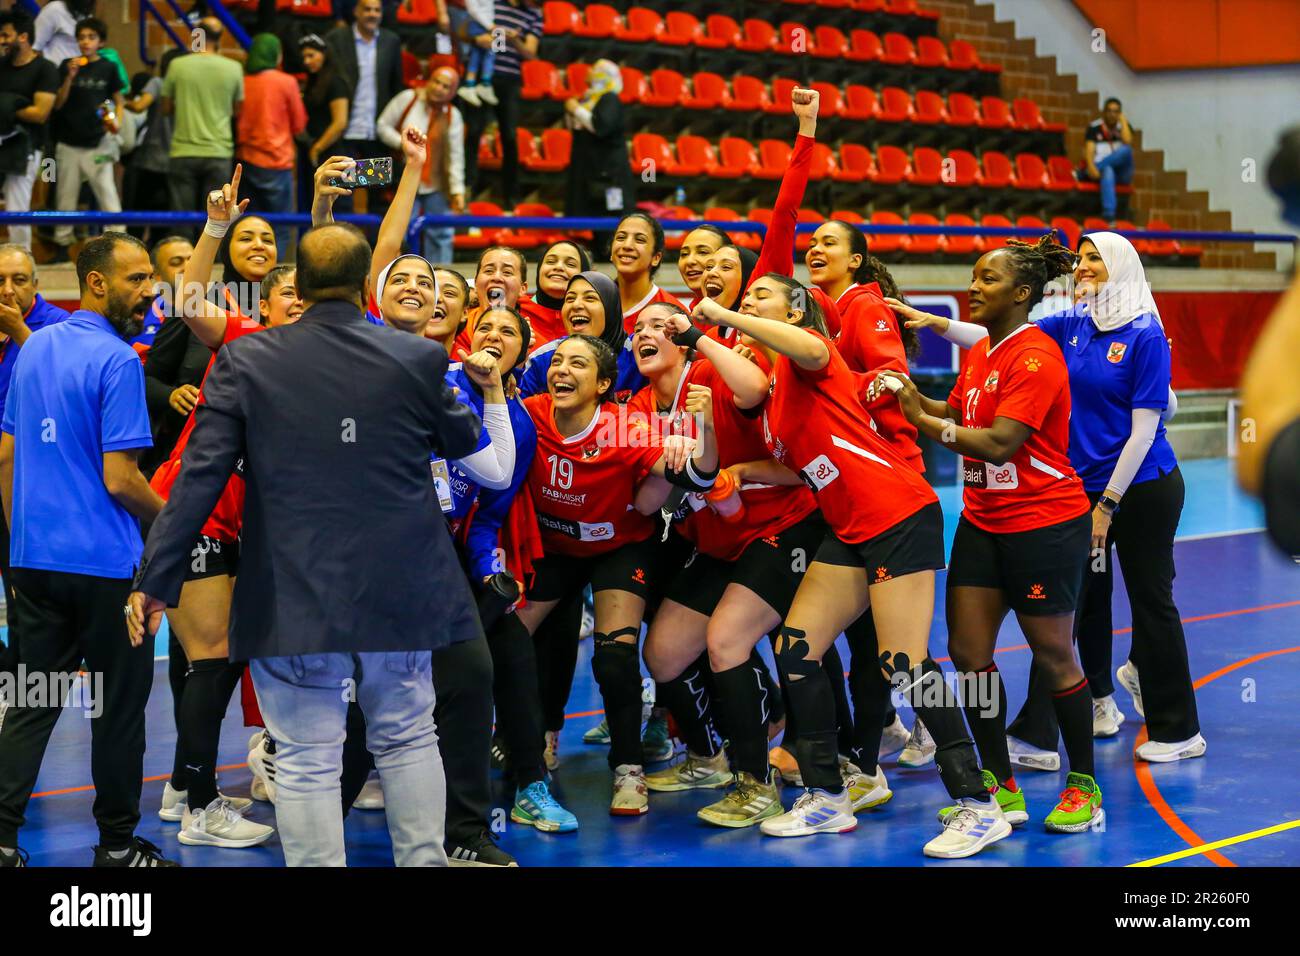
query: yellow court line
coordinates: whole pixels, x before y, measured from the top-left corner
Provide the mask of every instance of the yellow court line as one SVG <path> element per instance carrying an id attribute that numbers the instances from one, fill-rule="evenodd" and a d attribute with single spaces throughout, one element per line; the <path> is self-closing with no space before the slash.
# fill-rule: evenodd
<path id="1" fill-rule="evenodd" d="M 1128 867 L 1152 867 L 1236 844 L 1241 843 L 1300 827 L 1300 819 L 1257 830 L 1154 858 L 1129 864 Z"/>

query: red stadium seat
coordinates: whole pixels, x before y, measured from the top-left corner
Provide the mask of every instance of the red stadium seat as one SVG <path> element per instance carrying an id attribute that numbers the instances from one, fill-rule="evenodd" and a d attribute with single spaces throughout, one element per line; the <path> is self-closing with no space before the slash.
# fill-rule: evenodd
<path id="1" fill-rule="evenodd" d="M 940 237 L 940 250 L 951 256 L 969 257 L 975 255 L 978 250 L 978 242 L 980 237 L 972 235 L 947 235 Z M 944 220 L 945 225 L 962 226 L 976 226 L 975 222 L 971 217 L 961 214 L 949 214 Z"/>
<path id="2" fill-rule="evenodd" d="M 912 16 L 929 19 L 938 19 L 939 13 L 925 10 L 917 6 L 916 0 L 889 0 L 886 9 L 888 13 L 899 16 Z"/>
<path id="3" fill-rule="evenodd" d="M 735 111 L 763 111 L 771 101 L 765 83 L 756 77 L 740 74 L 734 77 L 732 83 L 732 101 L 726 108 Z"/>
<path id="4" fill-rule="evenodd" d="M 786 114 L 792 111 L 792 91 L 799 86 L 798 81 L 787 78 L 776 78 L 772 80 L 771 102 L 764 108 L 765 112 L 775 114 Z"/>
<path id="5" fill-rule="evenodd" d="M 900 123 L 912 120 L 914 111 L 911 96 L 904 90 L 898 87 L 886 87 L 881 90 L 880 110 L 876 118 L 882 122 Z"/>
<path id="6" fill-rule="evenodd" d="M 795 22 L 783 22 L 779 28 L 777 47 L 778 52 L 795 55 L 812 54 L 815 48 L 813 31 L 804 24 Z"/>
<path id="7" fill-rule="evenodd" d="M 493 170 L 502 168 L 502 155 L 500 137 L 497 132 L 490 135 L 484 134 L 480 139 L 478 157 L 479 168 Z"/>
<path id="8" fill-rule="evenodd" d="M 398 7 L 396 15 L 397 22 L 404 25 L 421 26 L 427 26 L 437 21 L 437 4 L 432 0 L 405 0 Z M 226 7 L 237 6 L 232 3 L 226 3 Z M 255 2 L 252 9 L 255 13 L 257 6 Z"/>
<path id="9" fill-rule="evenodd" d="M 876 173 L 874 161 L 870 151 L 865 145 L 846 143 L 841 146 L 839 160 L 840 172 L 831 176 L 835 181 L 846 182 L 869 181 L 875 178 Z"/>
<path id="10" fill-rule="evenodd" d="M 543 6 L 543 34 L 550 36 L 570 34 L 575 24 L 580 20 L 581 16 L 575 4 L 558 0 L 549 0 Z"/>
<path id="11" fill-rule="evenodd" d="M 568 168 L 570 163 L 572 140 L 571 130 L 555 128 L 543 130 L 540 139 L 540 155 L 529 169 L 541 172 L 558 172 Z"/>
<path id="12" fill-rule="evenodd" d="M 851 210 L 840 209 L 831 211 L 829 219 L 837 220 L 856 225 L 865 223 L 866 221 L 861 215 L 856 212 Z"/>
<path id="13" fill-rule="evenodd" d="M 973 154 L 965 150 L 951 150 L 947 155 L 946 159 L 951 165 L 953 175 L 951 181 L 945 180 L 946 184 L 961 188 L 970 188 L 976 186 L 979 180 L 979 162 Z"/>
<path id="14" fill-rule="evenodd" d="M 812 51 L 813 55 L 818 58 L 836 60 L 844 58 L 848 49 L 848 40 L 844 33 L 836 27 L 827 25 L 817 26 L 814 32 L 815 44 Z"/>
<path id="15" fill-rule="evenodd" d="M 813 0 L 814 5 L 819 7 L 833 9 L 852 9 L 853 5 L 853 0 Z"/>
<path id="16" fill-rule="evenodd" d="M 922 125 L 945 125 L 948 121 L 948 113 L 943 99 L 938 93 L 928 90 L 918 90 L 915 96 L 912 122 Z"/>
<path id="17" fill-rule="evenodd" d="M 564 235 L 538 229 L 507 229 L 498 234 L 497 239 L 499 243 L 517 248 L 532 248 L 555 241 Z M 555 211 L 543 203 L 519 203 L 514 210 L 514 216 L 541 217 L 551 218 L 555 216 Z"/>
<path id="18" fill-rule="evenodd" d="M 1138 231 L 1141 229 L 1135 223 L 1125 220 L 1116 220 L 1113 232 L 1127 232 Z M 1147 255 L 1150 251 L 1150 244 L 1149 240 L 1133 238 L 1129 240 L 1140 255 Z"/>
<path id="19" fill-rule="evenodd" d="M 819 224 L 825 222 L 825 217 L 815 210 L 807 208 L 799 208 L 796 219 L 800 223 L 815 223 Z M 796 252 L 805 252 L 810 248 L 813 232 L 796 233 L 795 246 Z"/>
<path id="20" fill-rule="evenodd" d="M 974 47 L 970 42 L 962 40 L 953 40 L 949 45 L 949 69 L 978 70 L 993 73 L 1002 73 L 1001 65 L 983 63 Z"/>
<path id="21" fill-rule="evenodd" d="M 731 95 L 726 81 L 719 73 L 699 72 L 692 77 L 691 90 L 683 99 L 682 106 L 691 109 L 715 109 L 724 107 L 731 101 Z"/>
<path id="22" fill-rule="evenodd" d="M 487 227 L 481 227 L 477 234 L 456 234 L 452 243 L 455 249 L 481 249 L 496 243 L 500 230 Z M 503 216 L 503 211 L 496 203 L 475 201 L 468 204 L 467 213 L 473 216 Z"/>
<path id="23" fill-rule="evenodd" d="M 1173 257 L 1178 255 L 1178 243 L 1172 240 L 1147 240 L 1148 254 L 1157 257 Z M 1160 220 L 1153 219 L 1148 221 L 1146 228 L 1149 231 L 1170 231 L 1170 225 Z"/>
<path id="24" fill-rule="evenodd" d="M 943 157 L 937 150 L 927 147 L 917 147 L 911 155 L 912 168 L 907 177 L 907 181 L 915 185 L 937 185 L 942 182 L 943 170 Z"/>
<path id="25" fill-rule="evenodd" d="M 1000 97 L 986 96 L 981 101 L 981 107 L 982 119 L 980 123 L 981 128 L 988 129 L 1010 129 L 1014 125 L 1009 105 Z"/>
<path id="26" fill-rule="evenodd" d="M 613 37 L 615 29 L 620 25 L 621 19 L 617 10 L 611 6 L 603 4 L 586 4 L 584 17 L 573 24 L 572 33 L 574 37 L 604 39 Z"/>
<path id="27" fill-rule="evenodd" d="M 1014 168 L 1010 160 L 1005 154 L 995 151 L 985 151 L 981 158 L 982 171 L 979 181 L 979 185 L 986 188 L 1008 188 L 1012 186 L 1014 178 Z"/>
<path id="28" fill-rule="evenodd" d="M 829 178 L 834 179 L 840 171 L 838 162 L 832 149 L 824 143 L 815 143 L 812 148 L 812 152 L 809 170 L 809 180 L 816 181 Z"/>
<path id="29" fill-rule="evenodd" d="M 625 14 L 624 23 L 615 28 L 614 38 L 622 42 L 633 43 L 646 43 L 655 41 L 664 30 L 663 20 L 658 12 L 644 7 L 630 7 Z"/>
<path id="30" fill-rule="evenodd" d="M 911 162 L 906 152 L 895 146 L 885 145 L 878 149 L 876 155 L 876 171 L 875 182 L 879 184 L 898 184 L 908 179 L 911 171 Z"/>
<path id="31" fill-rule="evenodd" d="M 861 29 L 855 29 L 850 31 L 850 45 L 846 57 L 851 62 L 877 62 L 883 57 L 883 46 L 880 39 L 873 31 Z"/>
<path id="32" fill-rule="evenodd" d="M 742 52 L 757 53 L 771 52 L 777 44 L 777 33 L 775 28 L 767 21 L 750 18 L 745 20 L 742 26 L 742 37 L 736 44 L 736 48 Z"/>
<path id="33" fill-rule="evenodd" d="M 647 83 L 642 70 L 627 66 L 621 66 L 620 70 L 623 83 L 623 90 L 620 96 L 620 101 L 625 104 L 639 103 L 647 90 Z"/>
<path id="34" fill-rule="evenodd" d="M 277 0 L 276 7 L 278 12 L 287 13 L 297 17 L 320 18 L 325 18 L 333 15 L 333 5 L 327 0 Z"/>
<path id="35" fill-rule="evenodd" d="M 1066 128 L 1063 124 L 1049 124 L 1043 118 L 1036 103 L 1032 100 L 1025 98 L 1016 98 L 1012 104 L 1012 113 L 1016 129 L 1029 131 L 1042 130 L 1049 132 L 1064 132 Z"/>
<path id="36" fill-rule="evenodd" d="M 965 93 L 954 92 L 949 95 L 947 102 L 948 124 L 955 127 L 968 127 L 980 125 L 980 117 L 978 105 L 974 98 Z"/>
<path id="37" fill-rule="evenodd" d="M 720 142 L 720 164 L 709 176 L 716 178 L 738 178 L 753 175 L 759 168 L 759 157 L 754 147 L 748 140 L 738 137 L 724 137 Z"/>
<path id="38" fill-rule="evenodd" d="M 882 39 L 884 47 L 881 62 L 889 65 L 900 66 L 910 66 L 915 62 L 916 52 L 911 40 L 903 34 L 891 32 L 885 34 Z"/>
<path id="39" fill-rule="evenodd" d="M 1046 188 L 1052 191 L 1075 191 L 1078 187 L 1078 181 L 1075 174 L 1073 165 L 1068 157 L 1062 156 L 1053 156 L 1048 159 L 1048 182 Z"/>
<path id="40" fill-rule="evenodd" d="M 860 120 L 864 121 L 873 120 L 879 115 L 880 107 L 875 91 L 871 88 L 860 84 L 851 84 L 846 88 L 845 95 L 846 99 L 842 114 L 845 119 Z"/>
<path id="41" fill-rule="evenodd" d="M 985 236 L 977 238 L 976 251 L 982 253 L 1006 246 L 1009 236 Z M 990 214 L 982 217 L 980 224 L 987 227 L 1012 227 L 1012 222 L 1002 215 Z"/>
<path id="42" fill-rule="evenodd" d="M 759 169 L 752 174 L 757 178 L 780 180 L 791 163 L 792 147 L 783 140 L 765 139 L 759 143 Z"/>
<path id="43" fill-rule="evenodd" d="M 1020 228 L 1027 228 L 1041 230 L 1042 235 L 1048 233 L 1051 227 L 1043 220 L 1037 216 L 1029 215 L 1023 215 L 1018 217 L 1015 224 Z M 1032 241 L 1025 239 L 1024 241 Z"/>
<path id="44" fill-rule="evenodd" d="M 533 169 L 532 164 L 541 160 L 538 144 L 532 132 L 522 127 L 518 127 L 516 133 L 517 147 L 519 163 L 526 169 Z"/>
<path id="45" fill-rule="evenodd" d="M 684 220 L 699 219 L 698 215 L 688 207 L 682 206 L 668 206 L 663 209 L 661 218 L 667 220 L 680 219 Z M 688 231 L 666 231 L 665 236 L 665 247 L 670 250 L 676 250 L 680 248 Z"/>
<path id="46" fill-rule="evenodd" d="M 746 220 L 747 216 L 741 216 L 731 209 L 723 207 L 711 207 L 704 210 L 701 217 L 705 220 L 727 223 Z M 745 232 L 736 232 L 731 234 L 734 243 L 740 247 L 756 250 L 762 247 L 762 239 L 758 234 Z"/>
<path id="47" fill-rule="evenodd" d="M 1077 251 L 1080 239 L 1081 227 L 1076 221 L 1068 217 L 1053 217 L 1050 222 L 1051 227 L 1059 232 L 1062 237 L 1061 242 L 1072 250 Z"/>
<path id="48" fill-rule="evenodd" d="M 632 167 L 639 172 L 649 169 L 658 171 L 668 175 L 676 175 L 672 170 L 677 166 L 677 162 L 666 139 L 661 135 L 653 133 L 638 133 L 632 137 Z"/>
<path id="49" fill-rule="evenodd" d="M 827 118 L 839 117 L 844 112 L 844 103 L 839 87 L 829 83 L 815 82 L 810 87 L 819 94 L 819 116 Z"/>
<path id="50" fill-rule="evenodd" d="M 556 66 L 548 61 L 536 59 L 523 61 L 521 65 L 521 78 L 522 84 L 520 94 L 523 100 L 541 100 L 550 98 L 560 82 Z"/>
<path id="51" fill-rule="evenodd" d="M 650 74 L 648 92 L 641 99 L 641 104 L 649 107 L 670 108 L 680 105 L 686 94 L 685 78 L 675 70 L 657 69 Z"/>
<path id="52" fill-rule="evenodd" d="M 910 255 L 925 256 L 937 254 L 940 250 L 942 236 L 936 234 L 917 234 L 902 236 L 902 246 L 905 253 Z M 941 224 L 935 216 L 923 213 L 913 213 L 908 218 L 908 223 L 914 225 L 936 226 Z"/>
<path id="53" fill-rule="evenodd" d="M 698 19 L 689 13 L 678 11 L 670 11 L 665 18 L 665 28 L 658 38 L 659 43 L 672 46 L 684 47 L 695 44 L 702 31 L 702 27 Z"/>
<path id="54" fill-rule="evenodd" d="M 701 171 L 695 175 L 702 175 L 711 176 L 718 165 L 717 155 L 711 143 L 703 137 L 695 135 L 680 135 L 676 143 L 678 161 L 683 167 L 696 168 Z"/>
<path id="55" fill-rule="evenodd" d="M 902 251 L 904 235 L 898 233 L 888 234 L 873 234 L 868 235 L 869 243 L 873 254 L 880 255 Z M 895 213 L 884 211 L 873 212 L 870 221 L 872 225 L 904 225 L 903 219 Z"/>
<path id="56" fill-rule="evenodd" d="M 1041 158 L 1035 154 L 1027 153 L 1021 153 L 1016 156 L 1016 178 L 1014 184 L 1014 188 L 1027 191 L 1040 191 L 1046 189 L 1048 177 L 1046 167 Z"/>
<path id="57" fill-rule="evenodd" d="M 587 89 L 590 70 L 590 64 L 583 62 L 572 62 L 565 68 L 551 94 L 552 99 L 561 102 L 569 98 L 581 98 Z"/>
<path id="58" fill-rule="evenodd" d="M 703 49 L 726 49 L 735 47 L 741 36 L 741 30 L 739 24 L 729 16 L 718 14 L 708 15 L 705 21 L 704 28 L 695 38 L 695 45 Z"/>
<path id="59" fill-rule="evenodd" d="M 917 39 L 916 46 L 916 65 L 923 68 L 934 69 L 943 69 L 948 67 L 949 63 L 948 51 L 942 40 L 931 36 L 922 36 Z"/>

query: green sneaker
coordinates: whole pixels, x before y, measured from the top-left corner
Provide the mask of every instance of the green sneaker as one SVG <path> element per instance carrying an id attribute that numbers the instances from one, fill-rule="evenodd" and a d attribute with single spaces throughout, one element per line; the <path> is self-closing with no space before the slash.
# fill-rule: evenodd
<path id="1" fill-rule="evenodd" d="M 1076 833 L 1099 827 L 1104 823 L 1105 814 L 1102 808 L 1102 793 L 1094 778 L 1085 774 L 1070 772 L 1067 777 L 1067 784 L 1058 804 L 1045 820 L 1045 827 L 1049 832 Z"/>
<path id="2" fill-rule="evenodd" d="M 655 763 L 670 760 L 675 752 L 674 744 L 670 737 L 667 719 L 663 717 L 652 716 L 647 722 L 643 732 L 642 743 L 644 759 L 646 763 Z"/>
<path id="3" fill-rule="evenodd" d="M 610 741 L 610 734 L 608 724 L 603 718 L 599 724 L 585 732 L 582 739 L 584 744 L 591 745 L 609 745 Z"/>
<path id="4" fill-rule="evenodd" d="M 710 758 L 688 752 L 685 760 L 646 776 L 646 786 L 653 792 L 672 792 L 700 788 L 723 788 L 733 782 L 726 753 L 722 751 Z"/>
<path id="5" fill-rule="evenodd" d="M 697 818 L 720 827 L 741 828 L 756 825 L 769 818 L 781 815 L 784 811 L 775 783 L 766 783 L 745 772 L 736 773 L 736 783 L 722 799 L 697 811 Z"/>
<path id="6" fill-rule="evenodd" d="M 1023 791 L 1019 789 L 1012 791 L 1000 785 L 992 771 L 982 770 L 982 779 L 986 788 L 993 792 L 1007 822 L 1014 826 L 1021 826 L 1029 820 Z M 938 818 L 941 823 L 945 822 L 948 815 L 958 808 L 951 805 L 938 811 Z"/>

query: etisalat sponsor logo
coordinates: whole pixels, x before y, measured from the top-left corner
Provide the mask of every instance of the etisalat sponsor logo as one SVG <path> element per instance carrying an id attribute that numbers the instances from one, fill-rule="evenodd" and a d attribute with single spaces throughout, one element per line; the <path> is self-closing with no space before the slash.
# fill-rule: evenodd
<path id="1" fill-rule="evenodd" d="M 57 928 L 130 928 L 135 937 L 150 936 L 152 927 L 152 895 L 146 892 L 128 893 L 107 893 L 83 892 L 74 884 L 68 893 L 56 893 L 51 898 L 50 926 Z"/>
<path id="2" fill-rule="evenodd" d="M 0 700 L 6 707 L 33 708 L 55 707 L 80 708 L 87 719 L 98 718 L 103 712 L 103 674 L 98 672 L 84 672 L 80 673 L 29 671 L 25 664 L 19 664 L 15 672 L 0 672 Z"/>

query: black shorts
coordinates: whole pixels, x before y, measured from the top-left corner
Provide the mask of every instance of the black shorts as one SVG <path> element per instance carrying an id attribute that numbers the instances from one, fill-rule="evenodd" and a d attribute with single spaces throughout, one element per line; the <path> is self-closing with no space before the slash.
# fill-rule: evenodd
<path id="1" fill-rule="evenodd" d="M 857 544 L 845 543 L 831 532 L 826 535 L 816 555 L 816 561 L 832 565 L 864 568 L 868 571 L 868 583 L 880 583 L 912 573 L 941 569 L 945 566 L 944 555 L 943 516 L 941 506 L 936 501 L 872 538 Z"/>
<path id="2" fill-rule="evenodd" d="M 736 561 L 730 562 L 697 552 L 676 574 L 667 588 L 666 598 L 706 616 L 712 615 L 728 586 L 733 583 L 745 586 L 761 597 L 782 617 L 787 614 L 808 565 L 828 532 L 820 513 L 813 513 L 775 535 L 756 539 L 747 546 Z"/>
<path id="3" fill-rule="evenodd" d="M 534 563 L 535 576 L 527 592 L 528 600 L 542 602 L 562 600 L 579 593 L 590 583 L 593 593 L 605 590 L 621 590 L 630 592 L 644 599 L 648 598 L 663 559 L 661 541 L 653 536 L 643 541 L 626 544 L 612 551 L 593 556 L 577 557 L 558 554 L 548 554 Z"/>
<path id="4" fill-rule="evenodd" d="M 1002 590 L 1009 607 L 1019 614 L 1041 616 L 1069 614 L 1076 610 L 1091 544 L 1091 517 L 1086 514 L 1048 527 L 1029 531 L 997 534 L 978 528 L 963 515 L 958 522 L 946 587 L 982 587 Z"/>
<path id="5" fill-rule="evenodd" d="M 186 582 L 221 576 L 236 577 L 239 560 L 239 541 L 223 541 L 204 535 L 200 535 L 191 551 L 184 580 Z"/>

